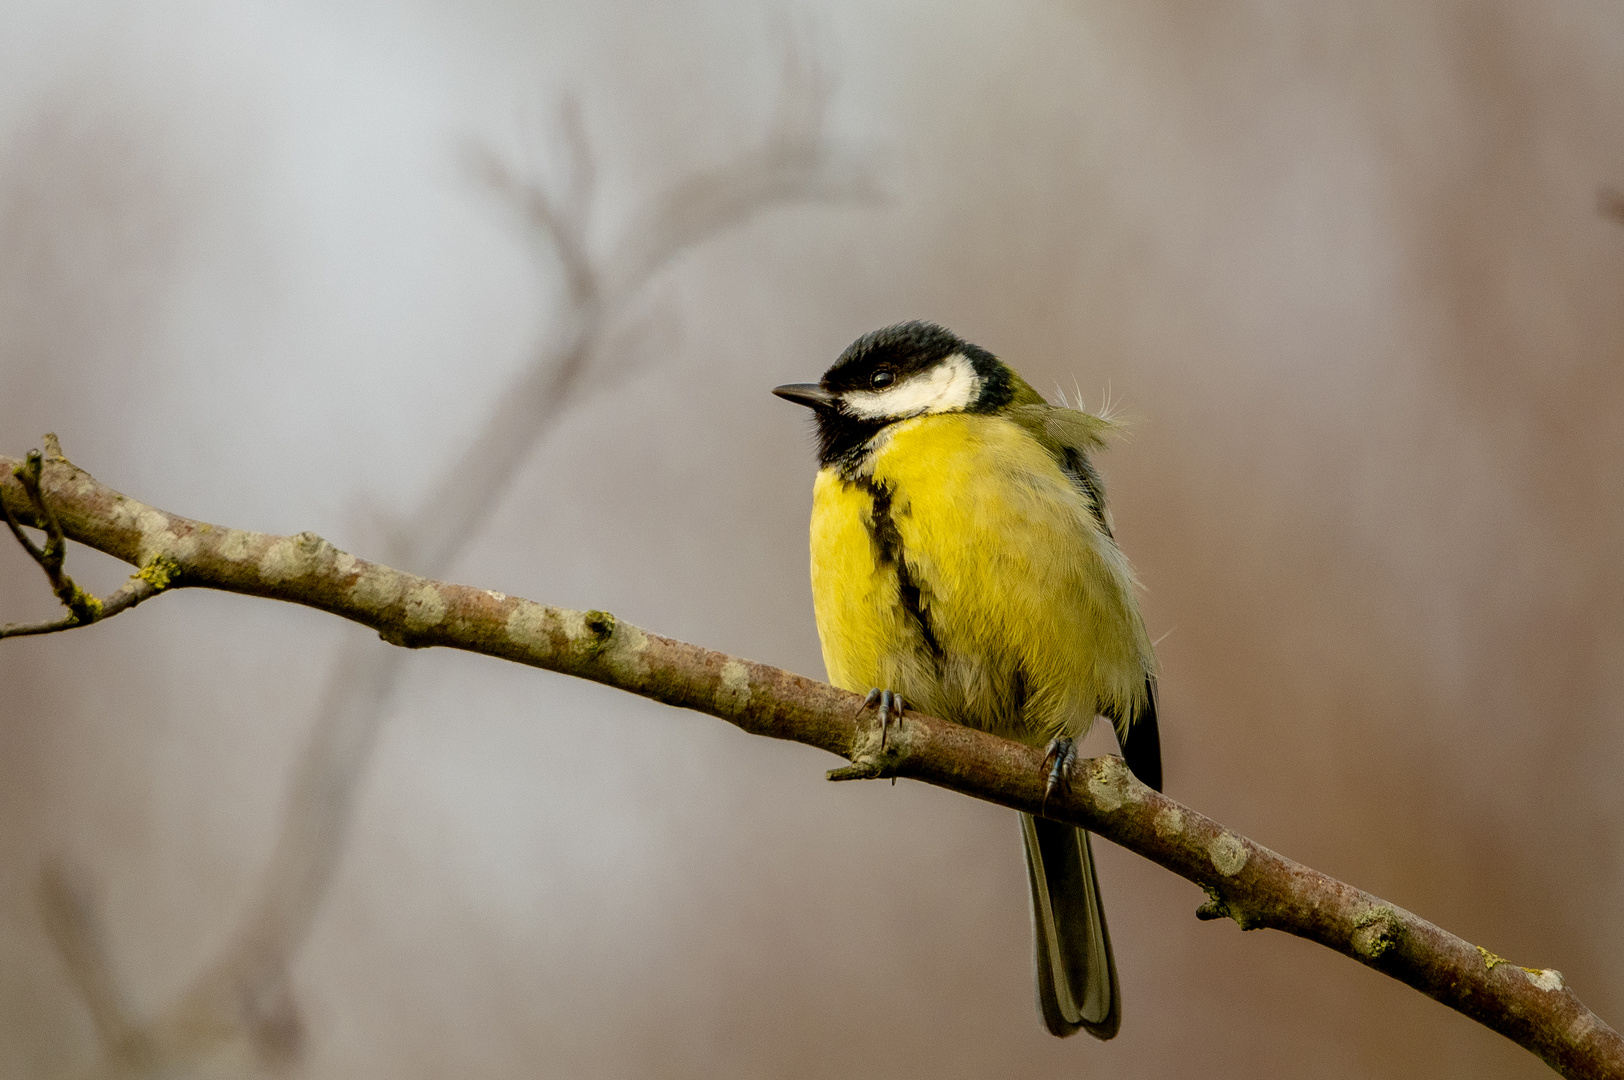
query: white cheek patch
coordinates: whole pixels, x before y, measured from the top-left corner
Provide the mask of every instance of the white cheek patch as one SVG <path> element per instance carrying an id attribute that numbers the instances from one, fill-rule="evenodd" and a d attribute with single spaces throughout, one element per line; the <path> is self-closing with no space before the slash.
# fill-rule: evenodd
<path id="1" fill-rule="evenodd" d="M 927 371 L 915 375 L 898 384 L 880 391 L 850 391 L 842 396 L 847 412 L 862 419 L 896 419 L 913 416 L 963 410 L 976 400 L 982 382 L 965 355 L 955 353 Z"/>

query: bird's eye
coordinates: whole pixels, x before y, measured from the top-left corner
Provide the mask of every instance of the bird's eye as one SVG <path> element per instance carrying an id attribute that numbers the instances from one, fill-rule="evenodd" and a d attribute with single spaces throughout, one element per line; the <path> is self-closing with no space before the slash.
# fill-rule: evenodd
<path id="1" fill-rule="evenodd" d="M 880 389 L 891 385 L 895 379 L 895 373 L 889 369 L 881 368 L 874 373 L 871 377 L 871 386 L 876 389 Z"/>

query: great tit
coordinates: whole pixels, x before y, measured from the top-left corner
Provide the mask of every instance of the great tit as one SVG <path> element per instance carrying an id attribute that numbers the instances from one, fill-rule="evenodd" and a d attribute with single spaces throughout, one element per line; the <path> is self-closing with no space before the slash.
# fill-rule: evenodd
<path id="1" fill-rule="evenodd" d="M 779 385 L 773 393 L 814 410 L 820 465 L 814 488 L 811 528 L 811 582 L 817 624 L 829 680 L 879 706 L 881 730 L 906 707 L 1034 745 L 1049 745 L 1052 759 L 1063 762 L 1099 715 L 1113 722 L 1127 765 L 1144 783 L 1162 786 L 1153 651 L 1137 604 L 1133 572 L 1114 539 L 1099 476 L 1089 459 L 1114 426 L 1108 419 L 1050 404 L 999 358 L 935 324 L 910 322 L 871 332 L 852 343 L 816 384 Z M 1085 1030 L 1102 1040 L 1115 1036 L 1120 1024 L 1120 987 L 1086 831 L 1022 813 L 1035 943 L 1036 994 L 1043 1023 L 1057 1037 Z"/>

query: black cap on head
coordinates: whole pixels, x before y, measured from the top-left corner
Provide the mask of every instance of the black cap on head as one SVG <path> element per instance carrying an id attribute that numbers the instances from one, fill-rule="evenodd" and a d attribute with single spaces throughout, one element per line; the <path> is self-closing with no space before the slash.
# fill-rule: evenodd
<path id="1" fill-rule="evenodd" d="M 902 417 L 875 417 L 854 414 L 844 403 L 843 395 L 852 391 L 871 391 L 903 382 L 954 355 L 962 355 L 976 372 L 976 399 L 963 407 L 970 412 L 992 412 L 1009 404 L 1013 397 L 1015 380 L 1010 370 L 988 351 L 968 343 L 943 326 L 923 321 L 911 321 L 869 332 L 852 343 L 826 372 L 819 384 L 789 384 L 773 389 L 778 396 L 812 408 L 816 419 L 820 461 L 825 465 L 852 459 L 875 434 Z"/>
<path id="2" fill-rule="evenodd" d="M 891 369 L 899 382 L 955 353 L 984 352 L 971 346 L 945 327 L 924 321 L 911 321 L 873 331 L 860 337 L 847 348 L 823 376 L 821 384 L 825 389 L 837 393 L 844 390 L 870 388 L 872 373 L 882 367 Z"/>
<path id="3" fill-rule="evenodd" d="M 989 351 L 966 341 L 945 327 L 925 321 L 909 321 L 873 331 L 855 340 L 825 373 L 820 384 L 824 390 L 836 395 L 848 390 L 875 388 L 874 375 L 882 370 L 889 371 L 893 381 L 899 383 L 954 354 L 963 355 L 970 363 L 980 381 L 979 395 L 966 409 L 971 412 L 992 412 L 1007 406 L 1014 396 L 1015 381 L 1009 368 Z"/>

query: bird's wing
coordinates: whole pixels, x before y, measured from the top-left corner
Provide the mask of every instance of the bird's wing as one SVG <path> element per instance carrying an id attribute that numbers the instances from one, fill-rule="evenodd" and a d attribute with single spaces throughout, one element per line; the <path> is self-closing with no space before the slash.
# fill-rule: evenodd
<path id="1" fill-rule="evenodd" d="M 1115 716 L 1109 716 L 1117 732 L 1126 765 L 1140 781 L 1158 791 L 1162 791 L 1162 766 L 1157 709 L 1155 676 L 1146 675 L 1144 702 L 1129 723 L 1125 724 Z"/>
<path id="2" fill-rule="evenodd" d="M 1041 404 L 1026 404 L 1009 409 L 1009 417 L 1028 431 L 1046 448 L 1088 502 L 1091 512 L 1108 537 L 1112 535 L 1101 480 L 1088 455 L 1106 445 L 1106 436 L 1118 427 L 1112 421 L 1078 410 Z"/>
<path id="3" fill-rule="evenodd" d="M 1043 444 L 1088 503 L 1094 517 L 1107 536 L 1113 538 L 1101 480 L 1088 455 L 1106 445 L 1106 436 L 1118 427 L 1112 421 L 1077 410 L 1046 405 L 1021 405 L 1010 410 L 1011 417 L 1034 435 Z M 1143 702 L 1132 716 L 1114 715 L 1115 709 L 1105 713 L 1115 726 L 1126 764 L 1141 781 L 1159 791 L 1163 783 L 1154 673 L 1147 672 Z"/>

